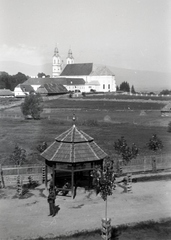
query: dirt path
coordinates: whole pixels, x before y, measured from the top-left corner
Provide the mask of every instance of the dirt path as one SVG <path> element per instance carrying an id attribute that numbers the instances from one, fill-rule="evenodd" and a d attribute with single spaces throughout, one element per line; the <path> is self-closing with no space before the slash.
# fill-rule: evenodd
<path id="1" fill-rule="evenodd" d="M 75 199 L 67 197 L 57 197 L 56 204 L 60 208 L 58 214 L 54 217 L 48 217 L 49 211 L 46 197 L 42 197 L 40 189 L 43 190 L 44 186 L 40 186 L 38 190 L 34 190 L 24 199 L 13 198 L 17 190 L 11 189 L 0 190 L 1 201 L 0 208 L 0 240 L 15 239 L 33 239 L 37 237 L 53 237 L 61 235 L 74 233 L 78 231 L 98 229 L 101 228 L 101 218 L 104 217 L 104 210 L 105 204 L 103 200 L 92 191 L 90 192 L 86 192 L 82 189 L 78 189 L 77 195 Z M 167 218 L 171 217 L 171 181 L 157 181 L 153 182 L 142 182 L 133 184 L 133 194 L 122 193 L 122 189 L 117 187 L 112 196 L 108 198 L 108 215 L 112 220 L 112 225 L 132 223 L 150 220 L 154 220 L 157 221 L 163 218 Z"/>

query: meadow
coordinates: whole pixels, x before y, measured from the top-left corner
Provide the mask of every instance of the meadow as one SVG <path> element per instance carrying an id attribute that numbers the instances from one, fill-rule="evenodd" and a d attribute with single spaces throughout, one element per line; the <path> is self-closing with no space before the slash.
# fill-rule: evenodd
<path id="1" fill-rule="evenodd" d="M 152 154 L 147 148 L 146 144 L 154 132 L 162 140 L 164 147 L 161 154 L 166 155 L 171 154 L 170 144 L 171 142 L 170 133 L 166 131 L 170 118 L 166 117 L 166 118 L 161 117 L 160 111 L 166 103 L 164 102 L 145 102 L 141 101 L 131 102 L 125 101 L 123 102 L 102 100 L 72 99 L 56 99 L 44 102 L 44 111 L 41 116 L 41 120 L 25 120 L 24 117 L 18 118 L 9 117 L 15 114 L 22 114 L 19 107 L 4 110 L 3 113 L 8 116 L 0 119 L 0 133 L 1 137 L 0 141 L 1 163 L 6 165 L 9 161 L 9 156 L 13 151 L 16 144 L 27 150 L 28 163 L 36 163 L 40 161 L 39 153 L 36 148 L 40 144 L 44 141 L 49 145 L 53 142 L 58 135 L 65 131 L 73 125 L 72 117 L 74 113 L 76 117 L 76 121 L 75 123 L 78 129 L 82 130 L 94 138 L 95 142 L 107 153 L 112 156 L 114 156 L 114 142 L 123 135 L 130 146 L 134 141 L 140 150 L 140 154 L 144 155 L 144 156 Z"/>

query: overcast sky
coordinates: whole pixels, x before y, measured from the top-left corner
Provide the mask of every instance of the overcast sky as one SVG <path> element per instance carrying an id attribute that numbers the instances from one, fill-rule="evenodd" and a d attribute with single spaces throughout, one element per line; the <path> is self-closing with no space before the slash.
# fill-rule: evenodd
<path id="1" fill-rule="evenodd" d="M 167 72 L 171 72 L 171 0 L 0 0 L 0 61 L 15 61 L 37 65 L 47 63 L 51 63 L 55 47 L 57 46 L 60 54 L 65 62 L 69 48 L 71 48 L 76 62 L 78 63 L 89 62 L 123 68 Z"/>

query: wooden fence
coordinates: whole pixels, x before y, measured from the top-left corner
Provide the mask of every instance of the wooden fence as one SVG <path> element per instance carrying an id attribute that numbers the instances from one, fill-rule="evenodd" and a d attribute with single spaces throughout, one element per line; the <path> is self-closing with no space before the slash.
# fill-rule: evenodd
<path id="1" fill-rule="evenodd" d="M 156 169 L 159 170 L 167 170 L 171 169 L 171 155 L 164 155 L 160 154 L 162 155 L 152 155 L 147 157 L 143 156 L 139 156 L 135 159 L 132 159 L 131 162 L 126 165 L 122 167 L 123 171 L 128 173 L 130 172 L 134 173 L 139 172 L 143 172 L 152 171 L 152 158 L 155 157 L 156 161 Z"/>
<path id="2" fill-rule="evenodd" d="M 12 184 L 16 184 L 17 180 L 17 175 L 20 174 L 22 182 L 27 184 L 28 180 L 28 177 L 31 176 L 33 180 L 37 181 L 42 182 L 42 170 L 44 166 L 45 165 L 25 165 L 20 167 L 16 166 L 2 166 L 3 173 L 4 179 L 6 185 Z M 122 167 L 123 173 L 130 173 L 145 172 L 152 171 L 152 157 L 155 157 L 153 156 L 147 156 L 149 157 L 142 156 L 138 156 L 136 159 L 132 159 L 130 163 L 127 165 L 123 165 Z M 157 155 L 156 158 L 156 169 L 159 170 L 171 170 L 171 155 Z M 49 168 L 48 170 L 49 176 L 51 171 Z M 50 178 L 50 176 L 47 177 Z"/>

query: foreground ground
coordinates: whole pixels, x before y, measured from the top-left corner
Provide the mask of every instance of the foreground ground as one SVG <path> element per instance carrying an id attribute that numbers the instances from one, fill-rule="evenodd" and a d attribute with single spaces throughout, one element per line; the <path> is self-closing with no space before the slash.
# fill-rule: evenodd
<path id="1" fill-rule="evenodd" d="M 77 195 L 74 200 L 70 197 L 57 197 L 56 204 L 57 214 L 53 218 L 48 216 L 49 212 L 47 201 L 47 193 L 42 184 L 38 189 L 33 190 L 26 194 L 24 199 L 19 199 L 15 197 L 16 189 L 12 188 L 1 189 L 0 192 L 1 201 L 0 208 L 0 240 L 14 239 L 18 240 L 22 239 L 34 239 L 39 237 L 48 238 L 52 238 L 63 235 L 68 235 L 82 231 L 87 230 L 89 231 L 101 229 L 101 220 L 104 216 L 104 210 L 105 204 L 103 200 L 92 191 L 85 191 L 82 188 L 78 189 Z M 150 220 L 155 221 L 159 221 L 171 218 L 171 181 L 164 181 L 138 182 L 133 184 L 133 193 L 128 194 L 122 193 L 122 189 L 117 187 L 112 196 L 108 198 L 108 216 L 111 217 L 113 226 L 127 224 L 133 224 Z M 167 230 L 167 238 L 154 238 L 154 228 L 151 232 L 151 238 L 139 238 L 148 232 L 146 229 L 142 229 L 142 235 L 131 239 L 171 239 Z M 99 234 L 93 236 L 88 239 L 100 239 Z M 128 239 L 123 237 L 127 233 L 122 232 L 120 238 L 121 240 Z M 128 235 L 133 233 L 127 231 Z M 81 240 L 85 238 L 77 238 Z M 160 234 L 155 235 L 159 236 Z"/>

